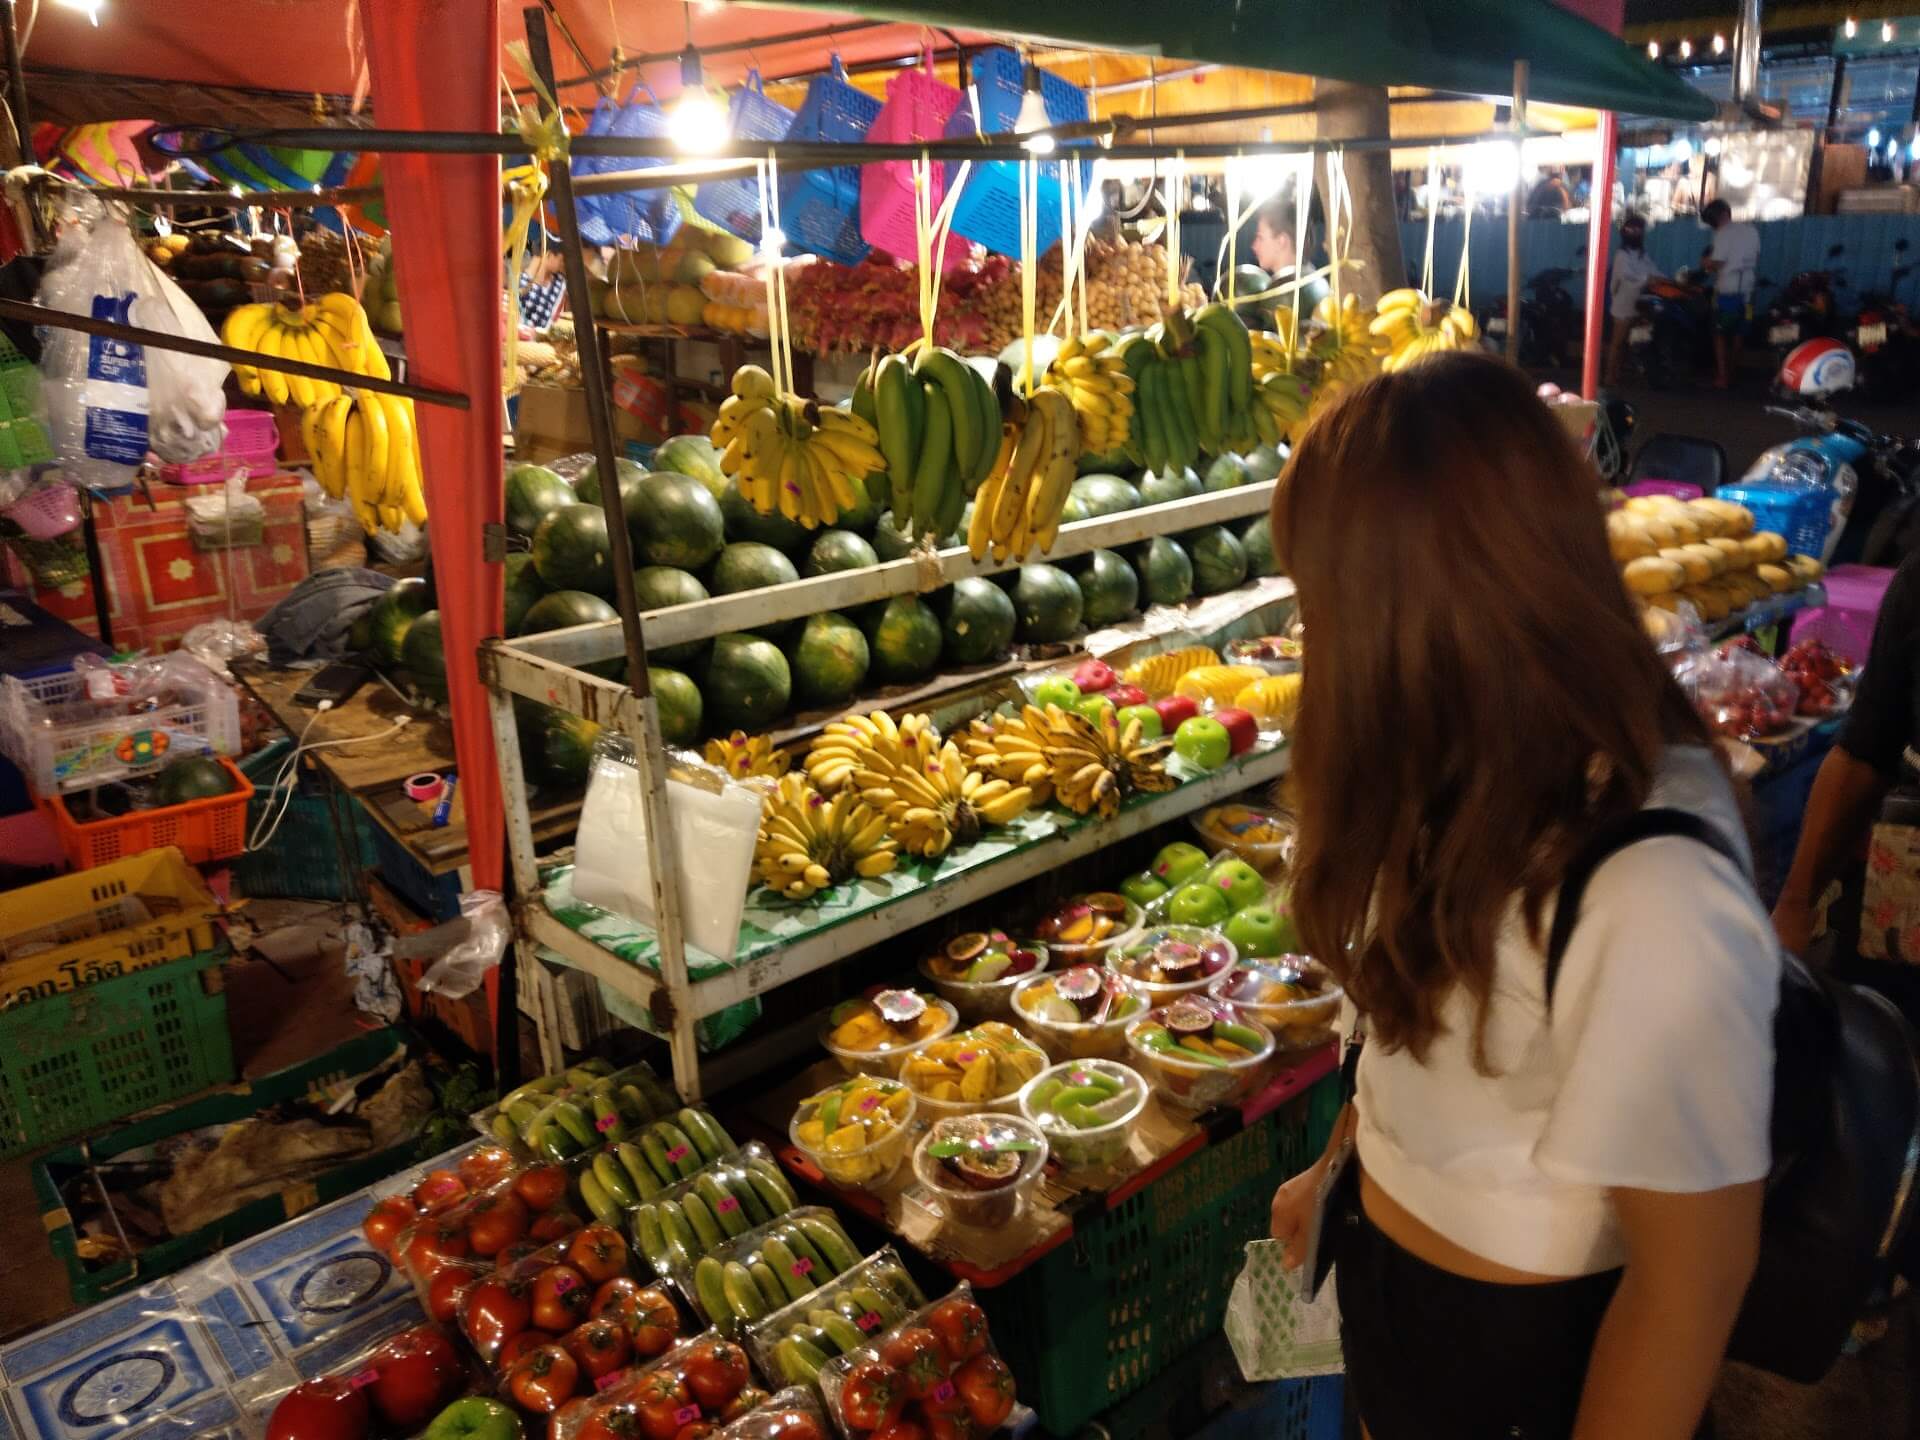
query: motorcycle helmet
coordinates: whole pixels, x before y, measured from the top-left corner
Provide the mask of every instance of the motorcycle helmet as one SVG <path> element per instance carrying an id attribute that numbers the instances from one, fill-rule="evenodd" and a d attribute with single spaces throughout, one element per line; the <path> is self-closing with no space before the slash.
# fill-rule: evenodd
<path id="1" fill-rule="evenodd" d="M 1854 386 L 1856 377 L 1856 361 L 1851 351 L 1843 342 L 1831 337 L 1820 337 L 1803 342 L 1786 355 L 1775 382 L 1776 389 L 1784 395 L 1818 402 Z"/>

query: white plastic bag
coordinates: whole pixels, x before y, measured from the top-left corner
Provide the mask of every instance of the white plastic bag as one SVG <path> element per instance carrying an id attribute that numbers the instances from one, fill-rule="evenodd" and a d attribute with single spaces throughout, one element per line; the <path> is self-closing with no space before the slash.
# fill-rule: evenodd
<path id="1" fill-rule="evenodd" d="M 1338 1302 L 1331 1277 L 1322 1287 L 1318 1297 L 1309 1301 L 1298 1287 L 1302 1272 L 1286 1268 L 1281 1243 L 1271 1240 L 1254 1240 L 1245 1245 L 1246 1262 L 1231 1291 L 1223 1326 L 1244 1378 L 1250 1382 L 1306 1378 L 1343 1373 Z"/>
<path id="2" fill-rule="evenodd" d="M 761 809 L 758 793 L 715 772 L 716 790 L 670 780 L 668 813 L 672 816 L 680 882 L 680 904 L 687 942 L 719 959 L 733 957 L 745 903 Z M 650 839 L 646 831 L 639 778 L 625 737 L 608 730 L 599 739 L 576 834 L 573 892 L 578 900 L 654 925 L 650 870 Z"/>
<path id="3" fill-rule="evenodd" d="M 229 368 L 225 362 L 167 352 L 74 331 L 46 327 L 41 366 L 54 448 L 67 471 L 89 485 L 112 488 L 128 486 L 149 450 L 169 461 L 191 460 L 219 451 L 225 440 L 223 385 Z M 209 342 L 218 340 L 197 307 L 142 252 L 123 219 L 95 205 L 90 225 L 84 215 L 63 232 L 37 298 L 51 308 Z"/>
<path id="4" fill-rule="evenodd" d="M 512 922 L 499 891 L 477 890 L 463 895 L 460 901 L 461 917 L 466 923 L 466 935 L 443 954 L 418 981 L 417 988 L 424 992 L 437 992 L 453 1000 L 465 998 L 481 986 L 488 971 L 497 966 L 512 938 Z"/>

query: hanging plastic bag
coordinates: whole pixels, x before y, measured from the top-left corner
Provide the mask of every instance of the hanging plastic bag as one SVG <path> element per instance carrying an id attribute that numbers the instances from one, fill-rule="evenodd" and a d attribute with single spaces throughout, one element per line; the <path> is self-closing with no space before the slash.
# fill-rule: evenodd
<path id="1" fill-rule="evenodd" d="M 481 986 L 488 972 L 498 964 L 512 938 L 512 922 L 501 895 L 494 890 L 476 890 L 460 897 L 461 918 L 466 928 L 465 936 L 444 953 L 417 982 L 419 991 L 440 993 L 451 1000 L 463 999 Z"/>
<path id="2" fill-rule="evenodd" d="M 1254 1240 L 1245 1245 L 1246 1262 L 1230 1293 L 1223 1327 L 1245 1380 L 1252 1382 L 1309 1378 L 1343 1372 L 1339 1309 L 1333 1284 L 1323 1284 L 1318 1297 L 1309 1301 L 1298 1286 L 1301 1272 L 1286 1269 L 1281 1243 L 1273 1240 Z"/>

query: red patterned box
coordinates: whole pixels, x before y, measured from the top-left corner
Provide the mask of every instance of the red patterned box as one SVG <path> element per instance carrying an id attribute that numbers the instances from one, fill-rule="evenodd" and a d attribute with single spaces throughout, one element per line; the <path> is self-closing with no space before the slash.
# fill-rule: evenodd
<path id="1" fill-rule="evenodd" d="M 151 504 L 140 489 L 95 508 L 116 646 L 156 650 L 174 647 L 193 626 L 230 615 L 245 622 L 259 618 L 309 574 L 301 477 L 285 472 L 250 479 L 246 488 L 266 509 L 261 542 L 228 550 L 200 550 L 189 534 L 185 499 L 210 492 L 208 487 L 151 486 Z M 10 552 L 6 562 L 17 583 L 27 586 L 37 603 L 90 635 L 96 634 L 94 596 L 87 581 L 56 588 L 35 587 Z"/>

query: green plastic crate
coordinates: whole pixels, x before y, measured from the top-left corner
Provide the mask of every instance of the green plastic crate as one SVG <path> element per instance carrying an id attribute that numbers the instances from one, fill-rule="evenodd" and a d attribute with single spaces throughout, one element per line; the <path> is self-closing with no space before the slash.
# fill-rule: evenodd
<path id="1" fill-rule="evenodd" d="M 1243 1244 L 1266 1233 L 1273 1190 L 1322 1152 L 1338 1110 L 1337 1077 L 1329 1076 L 1257 1123 L 1213 1143 L 1111 1209 L 1090 1209 L 1075 1214 L 1073 1238 L 1001 1286 L 977 1291 L 1001 1350 L 1015 1371 L 1022 1400 L 1034 1408 L 1047 1432 L 1066 1436 L 1146 1384 L 1222 1324 L 1228 1293 L 1244 1259 Z"/>
<path id="2" fill-rule="evenodd" d="M 302 776 L 278 787 L 271 786 L 272 768 L 254 764 L 255 756 L 240 766 L 257 785 L 246 816 L 249 838 L 265 823 L 262 817 L 286 804 L 285 812 L 267 847 L 233 858 L 230 867 L 236 892 L 252 898 L 354 899 L 362 896 L 358 872 L 380 868 L 371 821 L 356 798 L 335 794 L 329 781 Z M 343 844 L 350 848 L 351 872 L 343 871 L 341 859 Z"/>
<path id="3" fill-rule="evenodd" d="M 0 1158 L 105 1125 L 133 1113 L 234 1078 L 234 1068 L 220 968 L 228 951 L 223 947 L 37 1000 L 0 1013 Z"/>

